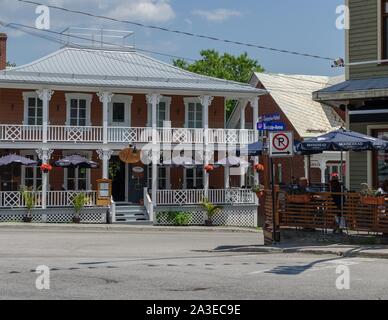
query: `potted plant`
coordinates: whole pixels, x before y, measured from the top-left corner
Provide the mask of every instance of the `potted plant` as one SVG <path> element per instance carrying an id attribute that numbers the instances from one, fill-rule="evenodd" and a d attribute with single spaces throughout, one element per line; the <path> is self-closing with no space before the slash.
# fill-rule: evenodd
<path id="1" fill-rule="evenodd" d="M 251 190 L 252 190 L 252 192 L 256 194 L 259 199 L 261 197 L 264 196 L 265 191 L 265 187 L 262 185 L 256 185 L 254 186 L 253 186 Z"/>
<path id="2" fill-rule="evenodd" d="M 205 225 L 208 226 L 212 226 L 213 224 L 213 220 L 214 216 L 220 212 L 222 208 L 219 206 L 217 206 L 212 203 L 206 198 L 204 198 L 202 204 L 202 206 L 205 210 L 207 214 L 207 220 L 205 220 Z"/>
<path id="3" fill-rule="evenodd" d="M 41 165 L 40 168 L 42 172 L 47 174 L 48 173 L 54 168 L 49 164 L 45 163 Z"/>
<path id="4" fill-rule="evenodd" d="M 73 205 L 75 213 L 74 217 L 73 218 L 73 223 L 77 223 L 78 224 L 81 222 L 80 213 L 82 209 L 83 209 L 87 202 L 87 198 L 84 193 L 80 193 L 76 195 L 73 201 Z"/>
<path id="5" fill-rule="evenodd" d="M 287 195 L 287 200 L 289 203 L 298 204 L 306 204 L 310 202 L 311 200 L 311 195 L 309 194 L 305 191 L 300 189 L 294 189 L 290 191 L 289 191 Z"/>
<path id="6" fill-rule="evenodd" d="M 215 170 L 213 169 L 215 169 L 213 165 L 209 164 L 204 167 L 204 168 L 207 173 L 209 173 L 213 171 Z"/>
<path id="7" fill-rule="evenodd" d="M 31 223 L 32 221 L 32 216 L 31 214 L 32 210 L 35 206 L 35 193 L 30 189 L 26 187 L 22 187 L 20 192 L 25 206 L 27 210 L 27 214 L 24 218 L 23 216 L 23 222 L 27 223 Z"/>
<path id="8" fill-rule="evenodd" d="M 362 189 L 360 192 L 361 197 L 360 199 L 362 204 L 364 205 L 368 205 L 381 206 L 385 205 L 385 196 L 382 191 L 383 190 L 375 190 L 371 188 L 370 188 L 368 184 L 364 183 L 363 185 L 362 183 Z"/>

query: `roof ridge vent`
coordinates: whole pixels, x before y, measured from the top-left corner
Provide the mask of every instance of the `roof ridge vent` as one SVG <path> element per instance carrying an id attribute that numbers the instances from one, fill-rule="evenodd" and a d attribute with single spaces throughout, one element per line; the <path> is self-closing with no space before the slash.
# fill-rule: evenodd
<path id="1" fill-rule="evenodd" d="M 73 27 L 69 27 L 61 32 L 61 40 L 65 47 L 97 49 L 106 50 L 134 51 L 134 45 L 135 39 L 133 31 L 123 30 L 102 29 L 92 28 Z"/>

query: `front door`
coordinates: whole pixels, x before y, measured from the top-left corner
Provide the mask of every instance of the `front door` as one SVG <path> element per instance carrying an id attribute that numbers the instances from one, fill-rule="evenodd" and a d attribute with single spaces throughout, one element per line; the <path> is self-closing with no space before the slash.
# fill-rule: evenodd
<path id="1" fill-rule="evenodd" d="M 126 164 L 121 161 L 118 156 L 112 156 L 109 167 L 109 174 L 112 181 L 112 194 L 114 202 L 126 202 L 126 194 L 125 190 L 126 190 L 125 186 L 126 182 Z"/>
<path id="2" fill-rule="evenodd" d="M 145 184 L 145 175 L 144 168 L 140 165 L 134 164 L 136 165 L 129 165 L 128 172 L 129 170 L 128 191 L 128 201 L 131 203 L 136 204 L 140 204 L 141 200 L 143 197 L 144 189 L 146 185 Z"/>

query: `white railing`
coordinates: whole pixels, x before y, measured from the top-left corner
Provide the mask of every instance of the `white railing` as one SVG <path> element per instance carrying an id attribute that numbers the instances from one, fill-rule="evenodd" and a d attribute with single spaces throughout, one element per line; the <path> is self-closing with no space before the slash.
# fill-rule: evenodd
<path id="1" fill-rule="evenodd" d="M 205 196 L 205 190 L 202 189 L 198 190 L 157 190 L 157 206 L 171 206 L 196 205 L 201 204 Z M 250 189 L 210 189 L 207 196 L 210 202 L 214 204 L 220 205 L 225 204 L 231 205 L 248 204 L 255 204 L 255 196 Z"/>
<path id="2" fill-rule="evenodd" d="M 71 207 L 73 206 L 73 202 L 76 196 L 81 193 L 85 194 L 86 200 L 85 207 L 91 207 L 96 206 L 96 198 L 97 192 L 95 191 L 51 191 L 47 192 L 47 207 Z"/>
<path id="3" fill-rule="evenodd" d="M 96 206 L 96 191 L 47 191 L 47 207 L 55 208 L 58 207 L 72 207 L 75 196 L 80 193 L 84 193 L 86 197 L 86 202 L 85 207 L 92 207 Z M 0 193 L 0 208 L 24 208 L 25 206 L 24 200 L 21 192 L 17 191 L 4 191 Z M 33 191 L 34 197 L 35 208 L 42 208 L 42 191 Z"/>
<path id="4" fill-rule="evenodd" d="M 144 188 L 144 205 L 146 209 L 148 215 L 148 219 L 151 221 L 153 221 L 153 217 L 154 213 L 153 203 L 151 198 L 148 192 L 148 188 Z"/>
<path id="5" fill-rule="evenodd" d="M 87 126 L 83 127 L 59 125 L 49 125 L 47 137 L 49 142 L 91 143 L 102 143 L 104 130 L 102 126 Z M 178 128 L 157 128 L 157 143 L 182 144 L 186 143 L 191 144 L 200 144 L 204 142 L 204 129 Z M 108 143 L 147 143 L 152 142 L 152 128 L 146 127 L 141 128 L 129 127 L 108 127 Z M 16 141 L 37 142 L 43 140 L 43 133 L 42 126 L 16 125 L 0 125 L 0 141 L 8 141 L 12 142 Z M 249 144 L 255 142 L 255 130 L 219 129 L 209 129 L 209 143 L 220 144 Z"/>
<path id="6" fill-rule="evenodd" d="M 58 125 L 54 126 L 48 126 L 48 142 L 65 142 L 82 143 L 86 143 L 103 142 L 103 127 L 96 127 L 88 126 L 84 127 L 68 126 L 61 126 Z"/>
<path id="7" fill-rule="evenodd" d="M 42 132 L 42 126 L 24 125 L 6 125 L 2 124 L 0 127 L 0 141 L 10 141 L 12 142 L 17 141 L 42 141 L 43 137 Z"/>

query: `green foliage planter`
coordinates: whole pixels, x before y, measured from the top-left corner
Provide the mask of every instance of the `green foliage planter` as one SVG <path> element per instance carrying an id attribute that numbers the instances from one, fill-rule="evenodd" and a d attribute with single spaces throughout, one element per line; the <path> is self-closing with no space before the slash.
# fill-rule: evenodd
<path id="1" fill-rule="evenodd" d="M 27 210 L 27 214 L 24 218 L 23 216 L 23 222 L 27 223 L 31 223 L 32 221 L 32 217 L 31 213 L 33 209 L 35 206 L 36 197 L 35 193 L 31 188 L 23 187 L 22 187 L 20 193 L 21 191 L 22 198 L 25 206 Z"/>
<path id="2" fill-rule="evenodd" d="M 86 204 L 88 200 L 88 199 L 84 193 L 80 193 L 76 195 L 73 201 L 73 205 L 75 213 L 74 217 L 73 218 L 73 223 L 79 224 L 81 222 L 80 213 Z"/>
<path id="3" fill-rule="evenodd" d="M 176 226 L 188 226 L 191 224 L 192 220 L 192 214 L 185 212 L 161 212 L 157 214 L 156 219 L 158 224 L 163 224 L 165 220 L 168 224 Z"/>

